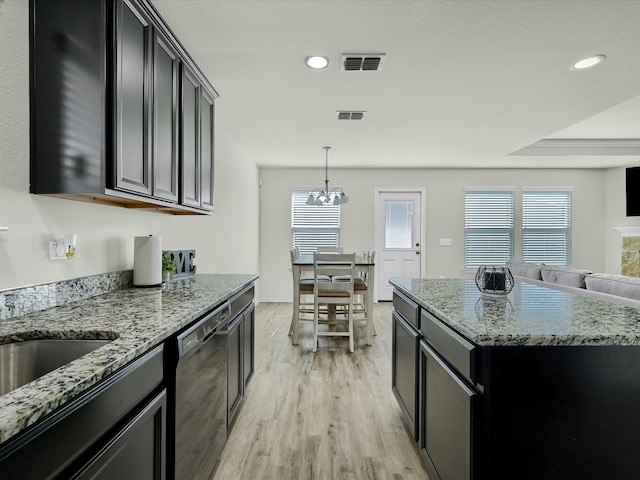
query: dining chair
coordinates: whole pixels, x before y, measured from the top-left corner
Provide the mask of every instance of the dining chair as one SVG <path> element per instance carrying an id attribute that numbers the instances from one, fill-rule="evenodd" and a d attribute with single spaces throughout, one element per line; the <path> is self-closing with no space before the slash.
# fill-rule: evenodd
<path id="1" fill-rule="evenodd" d="M 314 304 L 313 300 L 315 279 L 314 274 L 306 275 L 301 272 L 299 277 L 296 276 L 296 270 L 293 266 L 293 262 L 300 256 L 298 249 L 295 248 L 290 250 L 293 290 L 293 295 L 292 318 L 288 335 L 293 335 L 292 342 L 295 346 L 298 342 L 298 336 L 299 328 L 293 328 L 297 325 L 299 327 L 299 321 L 314 321 L 310 318 L 314 311 Z M 330 282 L 332 279 L 328 276 L 321 276 L 319 281 Z"/>
<path id="2" fill-rule="evenodd" d="M 337 254 L 315 253 L 314 258 L 314 323 L 313 352 L 317 352 L 318 336 L 333 336 L 348 337 L 350 353 L 354 351 L 353 305 L 354 295 L 355 254 Z M 319 331 L 320 309 L 321 304 L 329 308 L 329 317 L 333 316 L 336 318 L 329 318 L 329 327 L 327 331 Z M 335 282 L 324 282 L 319 280 L 322 275 L 334 276 L 338 275 L 350 277 L 350 280 Z M 347 307 L 341 312 L 342 320 L 338 320 L 335 308 L 339 304 Z M 336 329 L 339 322 L 347 325 L 346 331 Z"/>
<path id="3" fill-rule="evenodd" d="M 357 271 L 357 266 L 354 278 L 354 297 L 353 311 L 354 315 L 364 315 L 354 319 L 355 320 L 365 320 L 371 323 L 372 331 L 373 335 L 377 335 L 373 321 L 367 310 L 367 295 L 373 295 L 374 293 L 370 291 L 369 285 L 368 272 L 367 270 Z M 374 263 L 375 259 L 375 250 L 364 249 L 362 258 L 365 263 Z M 344 276 L 334 276 L 331 281 L 335 282 L 348 281 L 348 277 Z"/>

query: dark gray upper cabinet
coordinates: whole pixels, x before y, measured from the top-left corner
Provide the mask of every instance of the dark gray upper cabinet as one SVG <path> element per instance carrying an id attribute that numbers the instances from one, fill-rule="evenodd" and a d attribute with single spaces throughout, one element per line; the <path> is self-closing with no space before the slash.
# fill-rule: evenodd
<path id="1" fill-rule="evenodd" d="M 201 144 L 201 207 L 210 210 L 214 210 L 214 139 L 213 135 L 214 129 L 214 98 L 210 93 L 203 89 L 202 91 L 200 113 L 201 122 L 200 126 Z"/>
<path id="2" fill-rule="evenodd" d="M 201 203 L 200 170 L 201 170 L 200 155 L 200 106 L 201 86 L 200 82 L 190 68 L 183 64 L 182 83 L 182 109 L 181 113 L 182 139 L 182 176 L 181 200 L 183 204 L 195 207 L 200 207 Z"/>
<path id="3" fill-rule="evenodd" d="M 116 171 L 115 188 L 151 195 L 152 191 L 151 162 L 149 121 L 151 109 L 150 92 L 152 84 L 149 79 L 151 74 L 152 40 L 153 30 L 151 20 L 138 5 L 127 0 L 116 3 L 116 103 L 115 107 L 116 123 Z"/>
<path id="4" fill-rule="evenodd" d="M 213 102 L 219 96 L 148 0 L 30 0 L 31 172 L 31 193 L 178 214 L 209 214 L 213 209 Z"/>
<path id="5" fill-rule="evenodd" d="M 153 137 L 153 153 L 152 162 L 154 174 L 153 195 L 170 201 L 178 201 L 178 121 L 178 105 L 179 71 L 180 62 L 177 53 L 161 33 L 156 32 L 154 36 L 154 68 Z"/>
<path id="6" fill-rule="evenodd" d="M 214 97 L 205 89 L 193 71 L 188 66 L 183 66 L 182 83 L 182 107 L 181 114 L 182 136 L 182 195 L 181 200 L 182 204 L 213 211 L 214 207 L 214 180 L 213 159 Z"/>

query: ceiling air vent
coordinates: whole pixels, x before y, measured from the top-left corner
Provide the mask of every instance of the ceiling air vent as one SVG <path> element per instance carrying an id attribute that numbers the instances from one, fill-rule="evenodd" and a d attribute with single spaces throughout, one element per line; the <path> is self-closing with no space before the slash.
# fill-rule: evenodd
<path id="1" fill-rule="evenodd" d="M 338 111 L 336 112 L 338 120 L 359 120 L 363 119 L 365 111 Z"/>
<path id="2" fill-rule="evenodd" d="M 342 71 L 379 71 L 381 68 L 386 54 L 342 54 Z"/>

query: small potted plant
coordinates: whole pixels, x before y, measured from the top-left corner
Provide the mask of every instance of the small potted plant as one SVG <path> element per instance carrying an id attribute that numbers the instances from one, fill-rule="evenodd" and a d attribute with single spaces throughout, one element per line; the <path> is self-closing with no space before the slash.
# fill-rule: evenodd
<path id="1" fill-rule="evenodd" d="M 175 273 L 177 270 L 177 265 L 175 261 L 171 257 L 170 251 L 166 250 L 162 252 L 162 281 L 165 282 L 169 281 L 170 273 Z"/>

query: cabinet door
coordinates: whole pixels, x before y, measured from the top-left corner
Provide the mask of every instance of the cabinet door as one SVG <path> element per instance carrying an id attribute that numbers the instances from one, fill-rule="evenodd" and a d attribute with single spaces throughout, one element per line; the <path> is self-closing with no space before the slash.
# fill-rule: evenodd
<path id="1" fill-rule="evenodd" d="M 243 393 L 243 383 L 242 362 L 243 358 L 242 343 L 243 338 L 242 335 L 242 315 L 233 319 L 228 330 L 228 380 L 227 389 L 228 395 L 227 400 L 228 416 L 227 421 L 230 426 L 236 411 L 242 399 Z"/>
<path id="2" fill-rule="evenodd" d="M 214 101 L 213 96 L 203 89 L 201 99 L 201 122 L 200 126 L 201 142 L 201 207 L 208 210 L 214 210 Z"/>
<path id="3" fill-rule="evenodd" d="M 151 20 L 137 4 L 128 0 L 116 1 L 116 40 L 117 44 L 116 79 L 116 119 L 115 123 L 116 133 L 116 157 L 115 184 L 116 188 L 151 195 L 151 166 L 149 125 L 150 115 L 150 80 L 152 41 L 152 31 Z"/>
<path id="4" fill-rule="evenodd" d="M 165 480 L 165 450 L 166 390 L 151 401 L 129 422 L 114 436 L 112 441 L 93 458 L 88 463 L 78 474 L 71 476 L 72 480 L 89 480 L 136 479 Z"/>
<path id="5" fill-rule="evenodd" d="M 420 437 L 421 451 L 430 468 L 433 478 L 439 480 L 471 480 L 473 476 L 472 453 L 474 429 L 474 412 L 477 394 L 464 383 L 446 364 L 424 340 L 420 344 L 421 366 L 421 403 L 420 420 L 421 426 Z"/>
<path id="6" fill-rule="evenodd" d="M 154 175 L 153 196 L 167 200 L 177 202 L 178 198 L 178 107 L 179 63 L 178 54 L 164 36 L 156 30 L 154 36 L 153 125 L 153 154 L 152 163 Z"/>
<path id="7" fill-rule="evenodd" d="M 182 98 L 181 105 L 181 140 L 182 144 L 181 157 L 181 196 L 180 200 L 182 204 L 195 207 L 201 207 L 200 162 L 200 108 L 201 84 L 188 65 L 182 64 L 182 82 L 181 89 Z"/>
<path id="8" fill-rule="evenodd" d="M 243 380 L 245 389 L 249 382 L 254 371 L 255 337 L 254 339 L 255 317 L 255 308 L 252 304 L 250 308 L 244 315 L 243 326 Z"/>
<path id="9" fill-rule="evenodd" d="M 404 419 L 408 426 L 414 439 L 418 440 L 417 416 L 418 400 L 417 379 L 418 361 L 418 334 L 397 312 L 393 312 L 392 349 L 392 389 L 403 411 Z"/>

